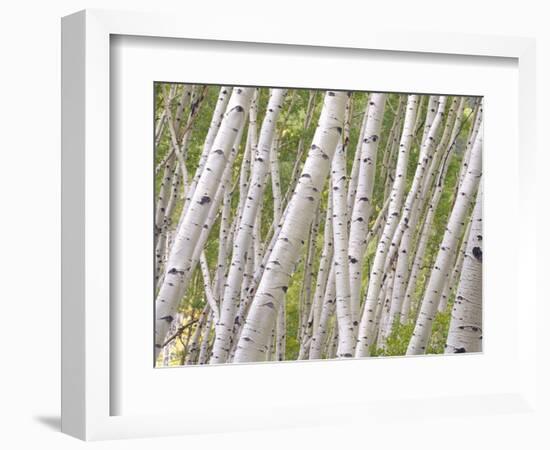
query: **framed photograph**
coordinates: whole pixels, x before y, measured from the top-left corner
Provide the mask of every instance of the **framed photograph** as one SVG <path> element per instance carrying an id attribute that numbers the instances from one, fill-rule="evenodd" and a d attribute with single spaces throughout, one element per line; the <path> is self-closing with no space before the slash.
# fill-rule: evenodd
<path id="1" fill-rule="evenodd" d="M 534 164 L 534 43 L 528 39 L 369 29 L 335 33 L 263 30 L 226 24 L 212 30 L 165 15 L 88 10 L 62 18 L 62 173 L 62 327 L 62 431 L 85 440 L 258 429 L 402 419 L 436 403 L 440 416 L 492 415 L 506 410 L 521 413 L 535 408 L 535 329 L 529 316 L 536 301 L 535 286 L 527 281 L 533 266 L 534 242 L 510 240 L 516 229 L 535 227 L 529 173 Z"/>

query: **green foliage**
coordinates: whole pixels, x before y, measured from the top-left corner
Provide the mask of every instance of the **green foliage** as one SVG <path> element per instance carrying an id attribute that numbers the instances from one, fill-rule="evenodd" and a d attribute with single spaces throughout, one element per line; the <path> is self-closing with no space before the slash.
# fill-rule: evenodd
<path id="1" fill-rule="evenodd" d="M 282 196 L 292 187 L 292 173 L 299 155 L 299 166 L 305 161 L 322 107 L 323 93 L 302 89 L 293 89 L 288 92 L 277 126 L 277 133 L 280 138 L 278 156 Z M 471 122 L 471 108 L 466 108 L 463 119 L 468 120 L 457 139 L 457 151 L 453 152 L 444 184 L 443 195 L 436 211 L 434 224 L 414 295 L 411 316 L 405 325 L 396 324 L 383 349 L 377 349 L 374 355 L 389 356 L 405 354 L 414 326 L 414 319 L 454 201 L 456 183 L 461 167 L 461 159 Z M 396 154 L 391 154 L 392 143 L 390 139 L 390 133 L 400 101 L 406 102 L 406 94 L 389 94 L 384 116 L 376 166 L 376 175 L 370 228 L 382 209 L 388 182 L 384 175 L 395 169 Z M 286 360 L 297 359 L 299 349 L 299 331 L 306 245 L 291 279 L 286 296 L 286 319 L 287 325 Z M 196 170 L 219 93 L 219 86 L 208 86 L 199 114 L 193 124 L 190 142 L 184 157 L 190 180 Z M 359 136 L 364 113 L 368 105 L 368 92 L 354 92 L 352 98 L 349 143 L 347 149 L 347 168 L 349 174 L 360 145 Z M 180 311 L 185 317 L 184 322 L 196 319 L 206 304 L 202 275 L 198 267 L 180 305 Z M 268 177 L 261 209 L 261 237 L 267 246 L 273 229 L 273 199 L 271 183 Z M 450 319 L 450 304 L 448 310 L 435 318 L 432 338 L 427 353 L 442 353 Z M 313 276 L 311 292 L 313 296 L 323 240 L 328 192 L 327 184 L 321 196 L 319 229 L 315 241 L 315 252 L 313 260 Z M 217 265 L 219 246 L 220 217 L 212 226 L 205 249 L 208 267 L 213 276 Z M 239 174 L 247 132 L 246 128 L 234 166 L 230 216 L 234 219 L 237 211 L 239 196 Z M 413 143 L 409 159 L 406 183 L 406 192 L 410 189 L 417 164 L 420 150 L 419 137 Z M 364 291 L 368 283 L 369 272 L 378 240 L 374 238 L 368 246 L 363 264 L 362 286 Z M 159 118 L 163 112 L 165 97 L 171 86 L 157 83 L 155 87 L 155 118 Z M 164 133 L 155 152 L 155 165 L 159 164 L 172 148 L 169 133 Z M 260 87 L 258 114 L 258 134 L 264 117 L 270 89 Z M 192 325 L 181 337 L 176 348 L 180 359 L 185 353 L 185 346 L 196 327 Z M 310 95 L 314 95 L 314 110 L 310 127 L 303 129 Z M 179 198 L 171 222 L 176 226 L 183 207 L 183 198 Z M 160 170 L 155 177 L 156 191 L 158 194 L 164 171 Z M 176 85 L 176 98 L 180 97 L 185 85 Z M 304 149 L 302 155 L 297 154 L 301 139 Z M 171 104 L 172 113 L 176 112 L 177 100 Z M 384 166 L 385 152 L 388 165 Z M 175 359 L 171 364 L 180 364 Z M 188 119 L 184 113 L 183 122 Z M 423 133 L 420 126 L 419 136 Z"/>

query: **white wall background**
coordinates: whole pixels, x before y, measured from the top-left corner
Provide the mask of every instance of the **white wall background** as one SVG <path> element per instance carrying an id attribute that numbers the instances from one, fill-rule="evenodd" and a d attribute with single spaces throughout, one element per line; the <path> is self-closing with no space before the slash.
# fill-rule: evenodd
<path id="1" fill-rule="evenodd" d="M 550 125 L 550 114 L 542 107 L 550 102 L 550 15 L 544 8 L 545 2 L 533 0 L 512 1 L 466 0 L 451 2 L 424 0 L 371 2 L 278 0 L 272 3 L 240 0 L 220 1 L 67 0 L 47 1 L 21 0 L 3 4 L 0 16 L 0 196 L 2 203 L 0 222 L 0 302 L 0 333 L 3 355 L 0 374 L 0 446 L 4 448 L 40 448 L 72 449 L 91 445 L 95 448 L 151 448 L 158 445 L 191 449 L 270 448 L 344 448 L 386 445 L 390 448 L 501 448 L 550 448 L 550 438 L 546 431 L 550 417 L 522 415 L 442 419 L 415 417 L 403 422 L 398 430 L 389 426 L 372 429 L 367 422 L 363 429 L 301 429 L 241 434 L 198 436 L 152 440 L 105 442 L 85 444 L 59 433 L 60 261 L 59 257 L 60 233 L 60 17 L 83 8 L 150 10 L 170 10 L 181 16 L 182 28 L 187 20 L 200 20 L 208 27 L 221 20 L 231 20 L 232 15 L 247 15 L 252 20 L 265 21 L 265 26 L 288 27 L 325 27 L 329 33 L 350 27 L 368 27 L 370 21 L 388 21 L 392 26 L 410 30 L 449 31 L 536 37 L 538 57 L 538 148 L 540 189 L 547 176 L 543 170 L 550 164 L 550 148 L 543 135 Z M 550 408 L 548 354 L 541 354 L 541 399 Z M 548 238 L 541 236 L 548 226 L 547 192 L 541 193 L 539 247 L 548 250 Z M 539 311 L 533 313 L 533 320 L 538 322 L 540 340 L 548 342 L 550 333 L 544 328 L 543 318 L 548 316 L 548 305 L 541 303 Z M 539 255 L 538 271 L 541 281 L 548 276 Z M 539 295 L 541 301 L 549 295 Z M 540 345 L 542 351 L 549 345 Z"/>

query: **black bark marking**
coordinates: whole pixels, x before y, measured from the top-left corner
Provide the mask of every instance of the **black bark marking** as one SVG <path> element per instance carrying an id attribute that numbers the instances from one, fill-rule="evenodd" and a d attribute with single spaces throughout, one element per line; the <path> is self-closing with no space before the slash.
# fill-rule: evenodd
<path id="1" fill-rule="evenodd" d="M 482 252 L 481 248 L 476 246 L 472 249 L 472 253 L 475 258 L 480 262 L 482 262 Z"/>
<path id="2" fill-rule="evenodd" d="M 197 202 L 202 205 L 209 203 L 211 200 L 209 196 L 204 196 Z"/>

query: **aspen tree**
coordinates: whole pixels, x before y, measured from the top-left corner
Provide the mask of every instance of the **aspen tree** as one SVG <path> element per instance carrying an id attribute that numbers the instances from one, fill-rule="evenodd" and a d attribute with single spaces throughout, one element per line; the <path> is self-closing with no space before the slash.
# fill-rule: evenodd
<path id="1" fill-rule="evenodd" d="M 355 345 L 355 337 L 351 301 L 348 256 L 349 241 L 348 234 L 348 225 L 346 177 L 346 169 L 345 146 L 341 142 L 337 148 L 332 163 L 332 186 L 334 245 L 334 264 L 336 295 L 336 306 L 339 338 L 337 354 L 340 357 L 352 357 Z"/>
<path id="2" fill-rule="evenodd" d="M 482 267 L 483 245 L 482 208 L 482 189 L 480 188 L 478 193 L 466 246 L 463 266 L 451 315 L 451 321 L 445 349 L 446 353 L 480 352 L 482 348 Z"/>
<path id="3" fill-rule="evenodd" d="M 245 263 L 252 239 L 252 232 L 265 185 L 265 179 L 269 171 L 270 152 L 272 148 L 277 119 L 282 108 L 282 104 L 286 91 L 282 89 L 272 89 L 268 106 L 268 110 L 262 124 L 252 167 L 251 180 L 236 235 L 233 244 L 233 250 L 225 289 L 220 311 L 220 319 L 216 326 L 216 335 L 211 363 L 215 364 L 225 362 L 231 349 L 230 341 L 233 333 L 235 314 L 240 296 Z"/>
<path id="4" fill-rule="evenodd" d="M 297 261 L 300 250 L 305 241 L 306 235 L 318 205 L 320 194 L 329 170 L 331 160 L 342 132 L 345 104 L 347 96 L 344 92 L 327 91 L 325 101 L 317 129 L 298 184 L 290 201 L 284 222 L 257 290 L 237 346 L 234 362 L 245 362 L 261 360 L 268 349 L 267 344 L 280 304 L 284 299 L 293 267 Z"/>
<path id="5" fill-rule="evenodd" d="M 378 243 L 369 279 L 363 314 L 360 325 L 358 339 L 358 346 L 356 352 L 356 357 L 365 356 L 370 352 L 369 336 L 373 332 L 375 308 L 384 279 L 384 268 L 389 247 L 398 223 L 403 200 L 408 162 L 410 149 L 413 137 L 418 104 L 418 96 L 412 94 L 407 101 L 405 120 L 399 148 L 395 180 L 393 184 L 389 202 L 388 218 L 384 227 L 381 238 Z"/>
<path id="6" fill-rule="evenodd" d="M 444 284 L 451 270 L 451 266 L 454 260 L 452 256 L 457 250 L 466 215 L 470 204 L 477 189 L 481 175 L 482 132 L 478 134 L 470 156 L 467 172 L 460 187 L 459 192 L 452 210 L 447 226 L 423 299 L 412 337 L 407 350 L 408 355 L 425 353 L 431 332 L 433 320 L 435 316 Z"/>
<path id="7" fill-rule="evenodd" d="M 182 220 L 169 257 L 165 277 L 156 299 L 155 332 L 155 358 L 161 348 L 169 325 L 172 321 L 177 310 L 181 292 L 186 288 L 182 282 L 184 274 L 191 269 L 191 261 L 195 248 L 193 244 L 200 235 L 205 220 L 209 214 L 212 199 L 215 194 L 220 180 L 226 167 L 227 157 L 244 122 L 245 115 L 249 107 L 253 92 L 252 88 L 236 88 L 233 92 L 226 113 L 205 164 L 208 170 L 204 171 L 197 183 L 195 191 L 191 197 L 189 209 Z"/>
<path id="8" fill-rule="evenodd" d="M 372 212 L 372 200 L 378 147 L 387 94 L 372 93 L 369 97 L 368 117 L 365 127 L 364 135 L 362 139 L 357 188 L 355 195 L 354 205 L 351 215 L 349 238 L 349 268 L 351 299 L 351 311 L 353 322 L 358 322 L 359 314 L 362 264 L 366 246 L 365 238 L 368 232 L 368 226 Z"/>

